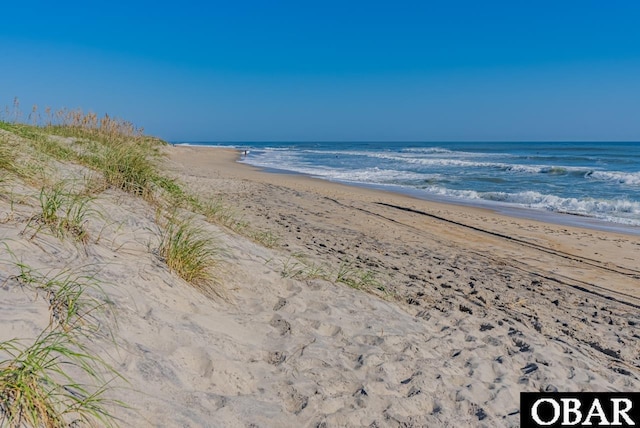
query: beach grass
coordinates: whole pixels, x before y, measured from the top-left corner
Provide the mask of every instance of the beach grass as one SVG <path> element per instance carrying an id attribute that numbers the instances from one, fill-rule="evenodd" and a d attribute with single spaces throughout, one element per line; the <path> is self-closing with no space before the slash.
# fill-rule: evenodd
<path id="1" fill-rule="evenodd" d="M 0 128 L 8 131 L 24 139 L 39 154 L 61 161 L 73 161 L 92 168 L 102 173 L 108 185 L 138 195 L 149 197 L 152 193 L 153 187 L 159 180 L 159 175 L 153 160 L 159 157 L 159 147 L 166 143 L 158 139 L 144 136 L 142 131 L 129 122 L 106 115 L 100 119 L 95 113 L 85 113 L 80 110 L 62 109 L 55 113 L 48 113 L 46 125 L 40 126 L 15 122 L 0 122 Z M 65 137 L 66 141 L 51 136 Z M 7 168 L 16 169 L 11 164 Z"/>
<path id="2" fill-rule="evenodd" d="M 38 195 L 39 207 L 39 212 L 31 218 L 26 227 L 36 224 L 36 230 L 32 238 L 41 230 L 42 226 L 47 226 L 54 235 L 60 238 L 67 236 L 71 236 L 77 241 L 83 243 L 87 243 L 89 237 L 86 223 L 93 211 L 90 205 L 92 198 L 88 196 L 71 192 L 66 189 L 64 182 L 59 182 L 51 186 L 46 186 L 42 187 Z"/>
<path id="3" fill-rule="evenodd" d="M 45 166 L 41 159 L 36 159 L 39 157 L 37 151 L 32 148 L 28 144 L 24 144 L 26 140 L 22 139 L 10 130 L 9 124 L 5 122 L 0 122 L 0 129 L 8 132 L 0 132 L 0 169 L 7 174 L 20 178 L 28 182 L 34 182 L 42 172 Z"/>
<path id="4" fill-rule="evenodd" d="M 16 277 L 21 283 L 31 287 L 37 292 L 43 292 L 45 300 L 49 304 L 51 326 L 56 324 L 66 331 L 76 328 L 82 328 L 89 331 L 98 332 L 99 323 L 95 317 L 97 311 L 106 311 L 108 307 L 105 302 L 106 300 L 87 293 L 88 288 L 94 290 L 94 294 L 98 293 L 104 297 L 104 293 L 93 275 L 73 272 L 67 269 L 53 274 L 44 275 L 28 266 L 21 263 L 17 263 L 21 273 Z M 103 330 L 109 327 L 102 325 Z"/>
<path id="5" fill-rule="evenodd" d="M 336 282 L 345 284 L 355 289 L 361 290 L 372 291 L 377 290 L 383 292 L 387 291 L 382 283 L 377 280 L 375 272 L 359 268 L 356 265 L 354 261 L 342 261 L 339 267 L 335 277 Z"/>
<path id="6" fill-rule="evenodd" d="M 4 134 L 0 134 L 0 169 L 8 172 L 12 172 L 16 173 L 18 170 L 18 166 L 16 163 L 16 153 L 18 150 L 17 143 L 10 141 L 9 136 Z M 0 129 L 5 129 L 1 125 L 4 123 L 0 122 Z"/>
<path id="7" fill-rule="evenodd" d="M 206 216 L 207 220 L 213 223 L 222 225 L 236 232 L 244 235 L 250 237 L 247 233 L 249 224 L 242 219 L 232 207 L 224 202 L 221 198 L 215 198 L 208 200 L 202 201 L 201 198 L 196 198 L 197 202 L 194 206 L 194 210 Z"/>
<path id="8" fill-rule="evenodd" d="M 158 254 L 165 262 L 170 269 L 187 282 L 191 284 L 207 295 L 215 294 L 219 296 L 223 294 L 220 286 L 216 287 L 212 270 L 217 262 L 220 250 L 215 244 L 210 235 L 202 226 L 196 224 L 193 218 L 180 219 L 175 216 L 170 216 L 160 234 L 160 242 L 158 250 Z"/>
<path id="9" fill-rule="evenodd" d="M 77 341 L 72 333 L 55 329 L 45 331 L 32 343 L 27 345 L 16 339 L 0 342 L 0 354 L 3 358 L 0 362 L 0 425 L 18 428 L 23 426 L 42 427 L 66 427 L 73 423 L 83 422 L 91 426 L 116 426 L 114 416 L 108 411 L 110 406 L 123 404 L 103 398 L 108 383 L 103 376 L 104 371 L 117 375 L 113 369 L 102 359 L 88 352 L 86 348 Z M 76 372 L 73 376 L 68 373 L 68 366 Z M 91 384 L 77 380 L 78 376 Z M 92 387 L 95 383 L 100 386 Z"/>
<path id="10" fill-rule="evenodd" d="M 280 240 L 278 236 L 272 232 L 268 230 L 264 230 L 262 231 L 256 231 L 251 234 L 251 238 L 255 241 L 259 243 L 268 248 L 273 248 L 277 246 Z"/>
<path id="11" fill-rule="evenodd" d="M 297 253 L 282 260 L 281 261 L 280 275 L 284 278 L 289 278 L 302 280 L 317 279 L 331 280 L 330 275 L 325 267 L 305 259 L 304 255 Z"/>
<path id="12" fill-rule="evenodd" d="M 94 157 L 92 165 L 102 172 L 107 183 L 115 188 L 147 198 L 151 195 L 152 190 L 151 186 L 154 182 L 156 177 L 156 169 L 144 151 L 138 147 L 127 144 L 115 144 L 105 146 L 100 154 Z"/>
<path id="13" fill-rule="evenodd" d="M 36 153 L 54 158 L 61 161 L 73 160 L 77 158 L 76 153 L 69 147 L 52 138 L 50 134 L 44 129 L 35 125 L 19 123 L 10 123 L 4 122 L 0 124 L 0 128 L 10 132 L 28 142 L 34 148 Z"/>
<path id="14" fill-rule="evenodd" d="M 105 398 L 111 379 L 123 377 L 102 358 L 89 351 L 84 342 L 98 336 L 108 335 L 110 339 L 114 338 L 109 325 L 99 321 L 98 313 L 105 314 L 108 310 L 104 294 L 93 275 L 75 272 L 69 269 L 59 270 L 51 269 L 46 275 L 39 270 L 17 260 L 11 248 L 4 242 L 5 252 L 14 260 L 9 263 L 17 273 L 8 278 L 16 285 L 32 291 L 49 305 L 50 323 L 32 340 L 14 338 L 0 342 L 0 426 L 17 427 L 66 427 L 80 424 L 90 426 L 117 426 L 116 420 L 110 412 L 114 407 L 125 406 L 121 401 Z"/>

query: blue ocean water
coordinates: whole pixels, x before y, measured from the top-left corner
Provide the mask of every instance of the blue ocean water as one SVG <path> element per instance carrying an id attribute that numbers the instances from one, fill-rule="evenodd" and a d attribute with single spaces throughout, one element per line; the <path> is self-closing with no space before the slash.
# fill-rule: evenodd
<path id="1" fill-rule="evenodd" d="M 195 143 L 199 145 L 229 146 L 248 151 L 241 161 L 258 167 L 288 171 L 351 184 L 381 187 L 421 197 L 480 205 L 524 208 L 538 211 L 570 214 L 633 227 L 640 227 L 640 143 L 530 142 L 400 143 L 351 143 L 328 142 L 324 143 L 247 143 L 241 144 Z"/>

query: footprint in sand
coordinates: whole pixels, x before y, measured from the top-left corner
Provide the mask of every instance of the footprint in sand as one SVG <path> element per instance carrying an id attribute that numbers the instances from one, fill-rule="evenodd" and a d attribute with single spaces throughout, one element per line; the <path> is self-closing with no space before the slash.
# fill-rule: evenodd
<path id="1" fill-rule="evenodd" d="M 280 315 L 276 314 L 272 319 L 269 324 L 276 329 L 282 337 L 283 336 L 291 333 L 291 326 L 289 322 L 283 319 Z"/>
<path id="2" fill-rule="evenodd" d="M 213 363 L 209 354 L 205 349 L 198 347 L 179 347 L 171 354 L 173 359 L 184 369 L 184 372 L 198 373 L 202 377 L 210 377 L 214 370 Z"/>
<path id="3" fill-rule="evenodd" d="M 337 335 L 342 332 L 342 328 L 331 324 L 325 323 L 315 320 L 308 322 L 308 325 L 318 333 L 323 336 L 328 337 L 332 337 Z"/>
<path id="4" fill-rule="evenodd" d="M 285 402 L 286 404 L 287 410 L 295 414 L 300 413 L 303 409 L 307 407 L 308 403 L 308 397 L 298 393 L 294 392 L 287 398 Z"/>
<path id="5" fill-rule="evenodd" d="M 373 346 L 377 346 L 381 345 L 384 341 L 384 338 L 380 337 L 381 336 L 369 335 L 359 335 L 353 337 L 353 341 L 360 344 L 364 345 Z"/>
<path id="6" fill-rule="evenodd" d="M 269 352 L 265 358 L 265 361 L 270 364 L 274 365 L 278 365 L 285 361 L 286 359 L 286 353 L 282 351 L 271 351 L 273 352 Z"/>
<path id="7" fill-rule="evenodd" d="M 287 300 L 283 298 L 279 298 L 273 308 L 273 311 L 277 311 L 283 307 L 287 304 Z"/>

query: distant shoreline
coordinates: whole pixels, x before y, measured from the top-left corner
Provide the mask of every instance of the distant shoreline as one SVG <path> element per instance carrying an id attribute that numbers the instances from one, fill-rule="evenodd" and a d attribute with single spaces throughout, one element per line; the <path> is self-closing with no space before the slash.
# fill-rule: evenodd
<path id="1" fill-rule="evenodd" d="M 585 215 L 563 212 L 555 212 L 523 207 L 514 206 L 498 202 L 458 199 L 451 197 L 431 195 L 405 187 L 390 185 L 379 185 L 337 180 L 331 180 L 285 169 L 255 166 L 243 161 L 243 150 L 234 148 L 238 155 L 236 161 L 240 164 L 253 167 L 270 174 L 297 175 L 327 182 L 339 183 L 344 185 L 395 193 L 427 201 L 476 208 L 487 209 L 499 214 L 522 219 L 533 220 L 558 225 L 584 228 L 594 230 L 605 231 L 637 236 L 640 236 L 640 227 L 609 222 Z M 209 146 L 191 146 L 183 144 L 187 147 L 206 147 L 216 149 L 228 149 L 228 148 Z"/>

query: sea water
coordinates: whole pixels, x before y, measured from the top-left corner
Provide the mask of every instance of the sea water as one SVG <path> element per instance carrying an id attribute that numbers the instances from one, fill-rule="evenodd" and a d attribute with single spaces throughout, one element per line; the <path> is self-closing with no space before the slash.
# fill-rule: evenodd
<path id="1" fill-rule="evenodd" d="M 199 145 L 234 147 L 247 153 L 240 161 L 267 169 L 298 173 L 329 180 L 353 184 L 385 188 L 423 198 L 502 208 L 566 214 L 588 218 L 637 230 L 640 226 L 640 143 L 630 142 L 494 142 L 436 143 L 368 142 L 272 143 L 191 143 Z"/>

